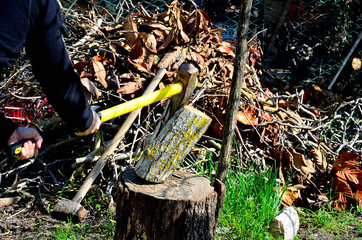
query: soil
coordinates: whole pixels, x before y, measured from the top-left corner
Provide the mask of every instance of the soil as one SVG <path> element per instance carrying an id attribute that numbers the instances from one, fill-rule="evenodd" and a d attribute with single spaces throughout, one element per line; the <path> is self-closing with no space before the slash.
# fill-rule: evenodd
<path id="1" fill-rule="evenodd" d="M 0 215 L 0 239 L 57 239 L 55 233 L 58 229 L 63 229 L 65 233 L 69 226 L 69 220 L 56 218 L 47 212 L 45 204 L 49 204 L 47 200 L 41 199 L 25 200 L 25 199 L 18 202 L 1 208 Z M 302 221 L 297 235 L 297 239 L 313 239 L 320 240 L 343 239 L 347 239 L 362 240 L 362 217 L 358 217 L 356 222 L 354 222 L 345 229 L 339 229 L 335 231 L 327 231 L 314 227 L 309 226 L 308 223 Z M 87 230 L 82 229 L 76 230 L 73 229 L 71 238 L 67 239 L 112 239 L 112 237 L 107 237 L 105 231 L 99 226 L 106 224 L 105 221 L 111 221 L 103 216 L 98 215 L 94 209 L 90 209 L 89 217 L 83 221 L 81 225 L 87 225 Z M 75 221 L 71 226 L 78 226 Z M 88 211 L 90 206 L 86 206 Z"/>
<path id="2" fill-rule="evenodd" d="M 362 231 L 360 226 L 358 229 L 358 226 L 362 225 L 362 218 L 359 218 L 360 223 L 355 223 L 349 226 L 345 229 L 340 229 L 337 231 L 324 231 L 317 228 L 312 230 L 307 226 L 303 227 L 300 228 L 298 234 L 299 239 L 307 240 L 308 239 L 325 240 L 338 239 L 342 240 L 349 239 L 358 240 L 362 240 Z"/>
<path id="3" fill-rule="evenodd" d="M 26 201 L 22 200 L 17 203 L 10 205 L 1 208 L 0 217 L 0 239 L 60 239 L 55 236 L 66 236 L 67 230 L 71 226 L 72 228 L 70 237 L 61 239 L 113 239 L 106 237 L 105 231 L 102 231 L 101 226 L 106 220 L 105 216 L 101 216 L 91 210 L 87 218 L 82 223 L 78 225 L 74 220 L 57 218 L 48 213 L 40 199 L 36 200 Z M 77 227 L 80 226 L 87 226 L 85 230 Z"/>

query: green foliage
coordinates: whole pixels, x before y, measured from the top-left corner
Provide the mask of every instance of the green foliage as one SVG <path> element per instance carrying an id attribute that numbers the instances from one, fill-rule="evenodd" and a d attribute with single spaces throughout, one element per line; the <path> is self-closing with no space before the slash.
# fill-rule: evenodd
<path id="1" fill-rule="evenodd" d="M 314 234 L 317 233 L 321 236 L 329 237 L 325 234 L 333 234 L 333 239 L 354 239 L 358 236 L 362 236 L 361 213 L 360 208 L 339 212 L 330 208 L 328 204 L 316 211 L 312 211 L 307 209 L 299 212 L 301 226 L 306 226 L 299 234 L 303 234 L 303 238 L 312 239 Z"/>
<path id="2" fill-rule="evenodd" d="M 94 239 L 94 237 L 100 239 L 113 239 L 115 227 L 115 222 L 112 218 L 112 214 L 108 213 L 107 215 L 104 215 L 102 220 L 99 224 L 95 225 L 91 225 L 87 223 L 74 223 L 70 220 L 66 223 L 61 223 L 58 228 L 52 229 L 52 237 L 59 240 L 63 240 Z"/>
<path id="3" fill-rule="evenodd" d="M 232 166 L 228 171 L 228 175 L 226 183 L 226 194 L 224 203 L 218 224 L 217 239 L 263 239 L 267 237 L 272 238 L 271 234 L 268 231 L 269 224 L 274 217 L 279 214 L 280 197 L 282 189 L 277 180 L 275 172 L 271 170 L 266 172 L 262 172 L 252 167 L 247 170 L 242 170 L 241 167 L 242 166 L 240 157 L 235 153 L 230 161 Z M 205 160 L 200 161 L 196 156 L 189 156 L 186 163 L 187 167 L 192 169 L 202 176 L 209 176 L 212 180 L 218 167 L 212 159 L 212 152 L 206 154 Z"/>

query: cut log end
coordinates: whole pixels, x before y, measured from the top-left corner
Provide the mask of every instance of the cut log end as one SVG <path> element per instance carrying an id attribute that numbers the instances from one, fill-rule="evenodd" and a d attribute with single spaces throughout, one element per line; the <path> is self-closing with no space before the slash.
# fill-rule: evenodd
<path id="1" fill-rule="evenodd" d="M 192 173 L 177 171 L 169 178 L 162 184 L 155 184 L 151 182 L 144 180 L 136 175 L 131 171 L 129 171 L 124 174 L 123 179 L 130 191 L 137 193 L 141 193 L 148 196 L 163 200 L 176 200 L 180 201 L 197 200 L 203 199 L 213 192 L 214 188 L 210 186 L 210 182 L 207 178 L 197 177 Z"/>

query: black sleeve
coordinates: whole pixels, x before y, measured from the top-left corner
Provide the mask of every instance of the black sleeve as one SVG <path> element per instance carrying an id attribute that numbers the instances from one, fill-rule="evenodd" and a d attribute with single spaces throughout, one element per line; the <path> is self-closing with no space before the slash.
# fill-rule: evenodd
<path id="1" fill-rule="evenodd" d="M 30 15 L 30 29 L 25 45 L 27 54 L 31 61 L 33 73 L 41 85 L 49 101 L 60 116 L 64 121 L 76 130 L 80 131 L 84 131 L 89 128 L 93 120 L 92 112 L 84 94 L 83 88 L 78 75 L 73 69 L 73 65 L 69 58 L 62 36 L 61 32 L 63 28 L 61 12 L 57 0 L 33 0 Z"/>
<path id="2" fill-rule="evenodd" d="M 7 145 L 7 143 L 11 135 L 18 126 L 10 120 L 6 118 L 5 117 L 1 112 L 0 114 L 0 124 L 1 128 L 0 141 L 0 148 L 2 148 Z"/>

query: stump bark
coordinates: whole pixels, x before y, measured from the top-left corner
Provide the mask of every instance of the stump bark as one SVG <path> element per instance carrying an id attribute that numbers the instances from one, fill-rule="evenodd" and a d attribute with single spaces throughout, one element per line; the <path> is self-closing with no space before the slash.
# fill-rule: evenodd
<path id="1" fill-rule="evenodd" d="M 134 169 L 129 169 L 122 175 L 118 184 L 116 200 L 117 202 L 117 222 L 114 240 L 127 239 L 187 240 L 214 239 L 219 215 L 224 201 L 225 193 L 225 187 L 223 183 L 217 180 L 213 186 L 210 185 L 210 180 L 192 173 L 177 171 L 163 183 L 153 183 L 147 182 L 141 178 L 135 173 Z"/>

